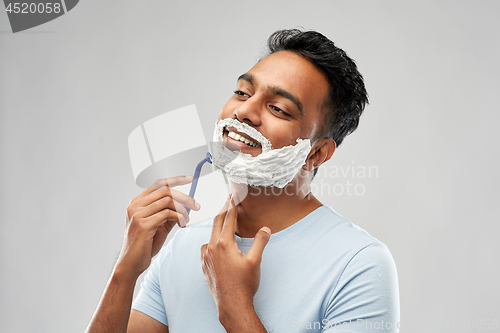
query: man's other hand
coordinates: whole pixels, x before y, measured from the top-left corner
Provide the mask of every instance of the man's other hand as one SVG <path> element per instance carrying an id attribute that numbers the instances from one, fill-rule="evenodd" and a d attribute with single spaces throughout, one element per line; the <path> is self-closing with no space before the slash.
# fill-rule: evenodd
<path id="1" fill-rule="evenodd" d="M 264 249 L 270 238 L 271 230 L 266 227 L 261 228 L 256 234 L 252 245 L 248 253 L 243 253 L 239 249 L 234 236 L 237 218 L 237 207 L 234 203 L 234 199 L 230 196 L 224 207 L 214 220 L 212 233 L 209 243 L 202 246 L 201 251 L 202 268 L 210 291 L 218 310 L 219 318 L 224 325 L 226 319 L 230 321 L 235 314 L 253 310 L 253 296 L 257 292 L 260 281 L 260 265 Z"/>

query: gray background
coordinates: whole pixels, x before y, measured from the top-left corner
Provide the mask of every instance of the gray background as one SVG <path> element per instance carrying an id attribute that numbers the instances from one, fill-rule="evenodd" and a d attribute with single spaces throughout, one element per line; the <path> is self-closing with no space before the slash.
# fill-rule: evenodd
<path id="1" fill-rule="evenodd" d="M 23 33 L 11 34 L 5 11 L 0 13 L 0 155 L 0 332 L 83 332 L 96 306 L 121 245 L 126 205 L 142 190 L 134 184 L 127 149 L 127 135 L 141 123 L 167 111 L 196 103 L 208 140 L 219 110 L 232 93 L 237 76 L 249 69 L 259 57 L 267 36 L 277 29 L 301 26 L 325 33 L 356 60 L 365 78 L 371 101 L 356 132 L 346 140 L 325 168 L 375 166 L 379 173 L 368 178 L 321 176 L 314 181 L 325 186 L 317 192 L 320 199 L 388 245 L 398 266 L 401 304 L 401 326 L 404 332 L 492 331 L 466 328 L 470 321 L 474 325 L 500 320 L 498 213 L 500 178 L 498 174 L 500 59 L 498 1 L 259 1 L 246 2 L 212 1 L 81 1 L 69 14 Z M 328 195 L 327 189 L 348 182 L 364 187 L 364 195 Z"/>

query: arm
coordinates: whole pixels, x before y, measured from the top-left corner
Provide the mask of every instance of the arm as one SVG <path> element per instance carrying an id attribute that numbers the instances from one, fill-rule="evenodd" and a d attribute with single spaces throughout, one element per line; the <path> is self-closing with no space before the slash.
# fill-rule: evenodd
<path id="1" fill-rule="evenodd" d="M 269 240 L 271 232 L 269 228 L 264 227 L 257 232 L 253 243 L 247 254 L 243 253 L 239 250 L 234 236 L 237 217 L 237 209 L 230 195 L 221 212 L 214 220 L 211 238 L 208 244 L 203 245 L 201 249 L 202 267 L 208 286 L 217 308 L 220 322 L 229 333 L 236 332 L 240 333 L 249 332 L 267 332 L 255 311 L 253 304 L 253 297 L 258 289 L 260 281 L 260 264 L 263 251 Z"/>
<path id="2" fill-rule="evenodd" d="M 148 268 L 152 259 L 160 250 L 168 234 L 176 223 L 181 227 L 185 227 L 189 219 L 185 206 L 198 211 L 200 207 L 191 197 L 170 188 L 175 186 L 186 184 L 191 181 L 192 177 L 176 177 L 158 181 L 138 196 L 132 200 L 127 209 L 126 230 L 123 245 L 117 262 L 97 308 L 86 331 L 88 333 L 127 332 L 168 332 L 168 327 L 147 316 L 136 311 L 131 312 L 131 306 L 135 284 L 140 274 Z"/>
<path id="3" fill-rule="evenodd" d="M 224 327 L 228 333 L 242 333 L 246 332 L 259 333 L 267 333 L 266 329 L 260 320 L 253 307 L 253 302 L 243 301 L 231 309 L 226 309 L 223 314 L 219 314 L 219 319 L 221 323 Z"/>
<path id="4" fill-rule="evenodd" d="M 140 332 L 163 333 L 168 333 L 168 327 L 148 316 L 140 312 L 134 310 L 130 311 L 135 283 L 135 280 L 131 280 L 126 276 L 113 272 L 104 292 L 93 319 L 86 332 L 127 332 L 131 333 Z"/>
<path id="5" fill-rule="evenodd" d="M 138 333 L 142 332 L 161 333 L 168 333 L 169 331 L 168 327 L 161 323 L 153 319 L 147 315 L 133 309 L 130 316 L 129 323 L 127 333 Z"/>

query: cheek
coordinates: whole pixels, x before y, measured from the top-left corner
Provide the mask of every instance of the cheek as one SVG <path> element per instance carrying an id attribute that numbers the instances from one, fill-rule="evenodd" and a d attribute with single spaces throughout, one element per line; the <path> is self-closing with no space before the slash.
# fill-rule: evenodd
<path id="1" fill-rule="evenodd" d="M 272 142 L 273 149 L 281 148 L 285 146 L 292 145 L 296 145 L 296 139 L 300 136 L 300 132 L 297 128 L 293 128 L 292 124 L 289 122 L 279 122 L 267 127 L 266 132 L 268 136 L 267 138 Z"/>

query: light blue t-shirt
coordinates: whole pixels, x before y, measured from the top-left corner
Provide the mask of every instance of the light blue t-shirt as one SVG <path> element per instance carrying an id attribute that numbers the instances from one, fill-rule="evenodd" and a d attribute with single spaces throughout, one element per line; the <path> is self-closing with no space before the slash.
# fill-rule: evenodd
<path id="1" fill-rule="evenodd" d="M 254 307 L 264 326 L 271 332 L 399 332 L 399 297 L 396 267 L 388 248 L 382 243 L 328 207 L 321 206 L 293 225 L 271 236 L 262 256 L 260 286 L 254 298 Z M 167 325 L 171 333 L 226 332 L 218 319 L 216 308 L 202 271 L 200 248 L 209 241 L 212 229 L 210 220 L 179 230 L 154 260 L 133 304 L 133 308 Z M 250 249 L 253 239 L 236 237 L 239 248 L 245 253 Z"/>

